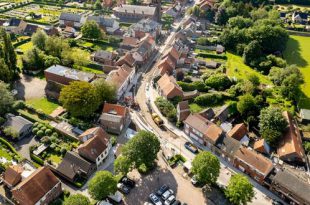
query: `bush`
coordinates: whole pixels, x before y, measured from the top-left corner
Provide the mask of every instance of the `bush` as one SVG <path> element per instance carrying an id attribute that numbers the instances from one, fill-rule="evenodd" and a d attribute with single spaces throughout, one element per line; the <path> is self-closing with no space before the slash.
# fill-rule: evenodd
<path id="1" fill-rule="evenodd" d="M 216 59 L 220 59 L 227 60 L 227 56 L 225 55 L 220 55 L 208 53 L 198 53 L 197 57 L 198 55 L 198 57 L 207 58 Z"/>
<path id="2" fill-rule="evenodd" d="M 224 98 L 222 94 L 220 93 L 206 93 L 208 94 L 204 94 L 196 97 L 194 100 L 195 103 L 201 106 L 209 106 L 216 105 L 223 102 Z"/>
<path id="3" fill-rule="evenodd" d="M 50 129 L 46 129 L 45 131 L 45 135 L 50 136 L 52 134 L 52 130 Z"/>
<path id="4" fill-rule="evenodd" d="M 42 137 L 44 134 L 45 133 L 41 130 L 39 130 L 36 134 L 37 136 Z"/>
<path id="5" fill-rule="evenodd" d="M 40 158 L 32 153 L 30 153 L 30 157 L 33 161 L 42 166 L 44 165 L 44 161 Z"/>
<path id="6" fill-rule="evenodd" d="M 35 128 L 32 129 L 32 133 L 36 135 L 39 130 L 39 129 L 35 127 Z"/>
<path id="7" fill-rule="evenodd" d="M 112 136 L 111 138 L 111 142 L 112 146 L 114 146 L 118 143 L 117 142 L 116 136 Z"/>
<path id="8" fill-rule="evenodd" d="M 41 142 L 44 144 L 46 144 L 50 143 L 50 141 L 49 137 L 45 136 L 41 138 Z"/>
<path id="9" fill-rule="evenodd" d="M 145 164 L 141 164 L 138 168 L 138 172 L 142 174 L 146 174 L 149 170 Z"/>
<path id="10" fill-rule="evenodd" d="M 25 107 L 25 102 L 21 100 L 17 100 L 19 101 L 15 101 L 13 105 L 13 109 L 15 110 L 24 109 Z"/>
<path id="11" fill-rule="evenodd" d="M 0 126 L 5 123 L 6 120 L 2 117 L 0 117 Z"/>
<path id="12" fill-rule="evenodd" d="M 16 155 L 21 156 L 19 154 L 11 144 L 3 138 L 1 136 L 0 138 L 0 142 L 8 147 L 8 149 Z"/>
<path id="13" fill-rule="evenodd" d="M 229 78 L 226 75 L 222 74 L 214 74 L 216 75 L 211 75 L 205 82 L 206 85 L 217 90 L 224 90 L 230 87 L 231 86 L 231 82 Z"/>
<path id="14" fill-rule="evenodd" d="M 44 130 L 48 129 L 44 126 L 43 126 L 39 129 L 44 132 L 46 131 Z"/>
<path id="15" fill-rule="evenodd" d="M 170 122 L 176 122 L 177 117 L 176 116 L 176 110 L 173 104 L 169 101 L 161 97 L 160 97 L 156 99 L 155 102 L 156 105 L 162 114 L 166 117 L 167 117 Z"/>

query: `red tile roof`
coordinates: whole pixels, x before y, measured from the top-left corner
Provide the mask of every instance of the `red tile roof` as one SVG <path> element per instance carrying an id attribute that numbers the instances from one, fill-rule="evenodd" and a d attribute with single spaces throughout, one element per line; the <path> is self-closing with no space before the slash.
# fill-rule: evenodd
<path id="1" fill-rule="evenodd" d="M 10 165 L 6 170 L 3 175 L 4 182 L 10 186 L 14 186 L 22 180 L 21 175 L 24 169 L 21 166 L 17 165 Z"/>
<path id="2" fill-rule="evenodd" d="M 241 124 L 236 124 L 233 128 L 233 129 L 228 132 L 228 136 L 240 141 L 248 132 L 246 125 L 243 123 L 239 123 Z"/>
<path id="3" fill-rule="evenodd" d="M 125 64 L 124 64 L 116 70 L 111 71 L 108 76 L 106 80 L 108 82 L 116 86 L 117 89 L 119 89 L 127 79 L 130 75 L 131 73 L 134 69 L 130 67 L 129 67 Z"/>
<path id="4" fill-rule="evenodd" d="M 125 117 L 127 112 L 129 112 L 128 108 L 117 104 L 106 103 L 104 104 L 103 113 L 110 113 L 112 112 L 117 114 L 118 115 Z"/>
<path id="5" fill-rule="evenodd" d="M 176 96 L 184 97 L 183 96 L 183 92 L 181 88 L 177 85 L 176 81 L 173 76 L 169 76 L 166 74 L 164 74 L 158 81 L 157 83 L 162 93 L 162 95 L 166 97 L 167 98 L 172 98 Z"/>
<path id="6" fill-rule="evenodd" d="M 12 191 L 13 198 L 19 202 L 23 204 L 32 205 L 36 204 L 42 197 L 60 182 L 59 180 L 52 172 L 48 167 L 43 167 L 39 168 L 32 174 L 26 179 L 17 185 Z"/>

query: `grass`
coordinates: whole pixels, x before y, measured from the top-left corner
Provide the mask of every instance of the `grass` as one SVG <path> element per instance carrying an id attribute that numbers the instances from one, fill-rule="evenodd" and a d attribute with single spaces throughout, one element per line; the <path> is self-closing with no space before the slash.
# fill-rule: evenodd
<path id="1" fill-rule="evenodd" d="M 49 158 L 51 161 L 57 164 L 59 164 L 62 160 L 63 159 L 59 156 L 54 154 L 51 154 Z"/>
<path id="2" fill-rule="evenodd" d="M 28 42 L 17 47 L 16 49 L 20 49 L 21 51 L 25 53 L 26 51 L 30 50 L 33 46 L 32 42 L 30 42 L 32 41 Z"/>
<path id="3" fill-rule="evenodd" d="M 195 103 L 191 103 L 189 104 L 190 110 L 192 113 L 197 113 L 207 108 L 208 107 L 204 107 L 199 105 Z"/>
<path id="4" fill-rule="evenodd" d="M 0 152 L 0 157 L 2 157 L 8 160 L 12 160 L 12 156 L 6 151 L 4 151 L 1 147 Z"/>
<path id="5" fill-rule="evenodd" d="M 81 66 L 81 70 L 85 72 L 95 73 L 96 74 L 103 74 L 105 73 L 101 70 L 94 69 L 89 67 Z"/>
<path id="6" fill-rule="evenodd" d="M 298 107 L 310 109 L 310 37 L 297 36 L 291 35 L 289 40 L 287 44 L 287 47 L 284 53 L 284 58 L 287 60 L 288 64 L 296 64 L 300 69 L 304 77 L 305 82 L 301 87 L 303 94 L 298 104 L 300 106 Z"/>
<path id="7" fill-rule="evenodd" d="M 236 55 L 231 53 L 227 52 L 227 61 L 226 65 L 227 69 L 227 74 L 231 77 L 235 77 L 241 79 L 246 79 L 249 74 L 254 74 L 258 76 L 260 80 L 261 83 L 268 84 L 272 84 L 268 77 L 255 70 L 248 66 L 243 63 L 243 61 L 242 57 Z"/>
<path id="8" fill-rule="evenodd" d="M 35 99 L 27 100 L 26 103 L 31 105 L 32 106 L 36 109 L 40 109 L 46 114 L 50 114 L 59 106 L 58 104 L 48 100 L 47 98 L 37 98 L 39 99 Z"/>

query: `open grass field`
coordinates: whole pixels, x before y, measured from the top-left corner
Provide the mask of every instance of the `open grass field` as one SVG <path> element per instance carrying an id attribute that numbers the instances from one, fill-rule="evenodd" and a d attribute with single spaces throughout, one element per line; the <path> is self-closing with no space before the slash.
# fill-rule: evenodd
<path id="1" fill-rule="evenodd" d="M 46 114 L 51 114 L 59 105 L 51 101 L 50 101 L 46 98 L 41 98 L 37 99 L 33 99 L 26 101 L 26 103 L 31 105 L 32 106 L 36 109 L 40 109 Z"/>
<path id="2" fill-rule="evenodd" d="M 255 70 L 248 66 L 243 63 L 243 61 L 242 57 L 236 55 L 228 52 L 226 54 L 228 59 L 227 60 L 226 66 L 227 68 L 227 73 L 230 77 L 234 77 L 242 79 L 242 78 L 246 78 L 248 74 L 254 74 L 258 76 L 261 82 L 262 83 L 267 84 L 271 84 L 271 82 L 268 78 L 268 77 Z"/>
<path id="3" fill-rule="evenodd" d="M 301 98 L 299 102 L 299 107 L 303 108 L 307 108 L 310 109 L 310 37 L 297 36 L 291 35 L 289 40 L 287 44 L 287 47 L 284 53 L 285 58 L 289 64 L 296 64 L 300 69 L 304 77 L 304 79 L 305 83 L 303 84 L 301 88 L 303 92 L 303 96 Z"/>

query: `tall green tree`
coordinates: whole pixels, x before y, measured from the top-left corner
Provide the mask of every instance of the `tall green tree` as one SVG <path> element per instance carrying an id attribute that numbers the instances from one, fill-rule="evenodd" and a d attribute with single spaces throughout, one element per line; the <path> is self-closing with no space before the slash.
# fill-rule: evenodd
<path id="1" fill-rule="evenodd" d="M 287 126 L 287 122 L 283 115 L 282 116 L 282 112 L 279 108 L 273 107 L 267 107 L 269 108 L 262 109 L 259 118 L 259 124 L 260 132 L 262 136 L 270 146 L 276 147 L 284 132 Z"/>
<path id="2" fill-rule="evenodd" d="M 102 78 L 97 80 L 96 79 L 93 84 L 97 92 L 101 99 L 101 102 L 108 101 L 106 102 L 111 102 L 115 100 L 116 98 L 116 87 L 108 83 Z"/>
<path id="3" fill-rule="evenodd" d="M 22 59 L 23 69 L 26 70 L 33 70 L 35 71 L 42 70 L 45 68 L 44 57 L 45 59 L 45 54 L 39 49 L 35 47 L 31 48 L 33 49 L 28 50 L 25 54 Z"/>
<path id="4" fill-rule="evenodd" d="M 88 21 L 82 26 L 81 31 L 84 38 L 95 39 L 101 39 L 102 37 L 102 32 L 98 24 L 94 21 Z"/>
<path id="5" fill-rule="evenodd" d="M 237 103 L 237 109 L 240 114 L 245 117 L 247 117 L 255 114 L 257 110 L 255 98 L 251 95 L 250 94 L 246 94 L 240 97 L 238 102 Z"/>
<path id="6" fill-rule="evenodd" d="M 12 94 L 9 89 L 9 86 L 3 82 L 1 80 L 0 82 L 0 115 L 2 116 L 11 110 L 12 106 L 14 102 L 14 99 Z"/>
<path id="7" fill-rule="evenodd" d="M 249 181 L 247 177 L 242 175 L 243 174 L 236 174 L 231 177 L 228 185 L 226 191 L 225 189 L 225 194 L 226 196 L 232 204 L 239 205 L 246 205 L 249 201 L 250 203 L 253 197 L 254 197 L 254 193 L 253 186 Z"/>
<path id="8" fill-rule="evenodd" d="M 9 69 L 6 63 L 5 63 L 3 58 L 0 58 L 0 81 L 4 81 L 4 82 L 8 83 L 12 80 L 13 74 L 11 70 L 9 70 Z"/>
<path id="9" fill-rule="evenodd" d="M 46 41 L 48 37 L 44 31 L 40 30 L 37 31 L 37 32 L 32 35 L 31 40 L 34 46 L 35 46 L 41 50 L 45 51 L 45 47 Z"/>
<path id="10" fill-rule="evenodd" d="M 11 40 L 10 35 L 5 32 L 4 28 L 0 28 L 0 38 L 2 41 L 2 47 L 0 50 L 2 50 L 2 54 L 5 62 L 9 69 L 15 74 L 17 74 L 19 71 L 17 67 L 17 57 L 13 46 Z"/>
<path id="11" fill-rule="evenodd" d="M 67 109 L 72 116 L 79 117 L 87 117 L 94 113 L 94 112 L 99 106 L 101 102 L 100 103 L 100 98 L 97 93 L 93 85 L 89 83 L 81 81 L 75 81 L 66 86 L 61 90 L 59 100 L 62 103 L 63 107 Z"/>
<path id="12" fill-rule="evenodd" d="M 131 170 L 132 166 L 132 164 L 130 160 L 126 157 L 122 155 L 118 157 L 117 158 L 114 162 L 114 167 L 115 173 L 125 175 Z"/>
<path id="13" fill-rule="evenodd" d="M 65 205 L 91 205 L 91 203 L 88 197 L 85 196 L 81 194 L 73 194 L 75 195 L 70 195 L 69 197 L 65 199 L 64 204 Z"/>
<path id="14" fill-rule="evenodd" d="M 92 198 L 96 200 L 101 200 L 107 197 L 108 195 L 113 194 L 117 191 L 117 182 L 115 178 L 110 172 L 106 171 L 97 171 L 95 175 L 89 182 L 88 187 L 88 191 Z"/>
<path id="15" fill-rule="evenodd" d="M 202 183 L 211 185 L 209 184 L 215 183 L 219 175 L 220 171 L 220 163 L 217 157 L 207 151 L 203 151 L 198 154 L 195 157 L 192 163 L 192 169 L 191 171 L 196 175 L 197 179 L 197 181 Z"/>
<path id="16" fill-rule="evenodd" d="M 148 168 L 151 168 L 153 165 L 158 153 L 160 149 L 160 143 L 157 137 L 152 132 L 144 131 L 143 130 L 138 132 L 135 136 L 126 143 L 122 149 L 122 155 L 128 158 L 134 168 L 138 168 L 139 166 L 144 165 Z"/>

